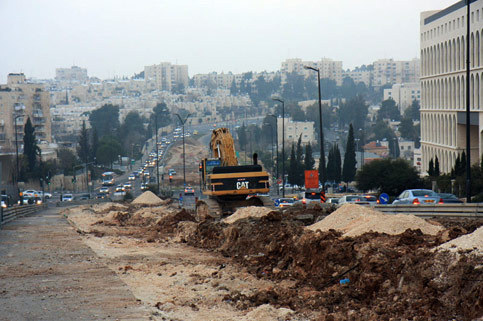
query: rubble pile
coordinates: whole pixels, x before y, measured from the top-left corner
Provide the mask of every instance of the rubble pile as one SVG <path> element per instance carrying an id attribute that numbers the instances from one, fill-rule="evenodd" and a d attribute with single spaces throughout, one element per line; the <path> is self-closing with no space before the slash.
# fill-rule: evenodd
<path id="1" fill-rule="evenodd" d="M 153 193 L 150 191 L 146 191 L 135 199 L 133 200 L 131 204 L 136 205 L 144 205 L 155 206 L 165 204 L 165 201 L 162 200 Z"/>
<path id="2" fill-rule="evenodd" d="M 250 217 L 254 217 L 259 218 L 265 216 L 269 213 L 273 211 L 274 210 L 266 207 L 248 206 L 249 207 L 244 207 L 237 210 L 231 215 L 224 219 L 223 220 L 224 223 L 231 224 L 237 221 L 238 220 Z"/>

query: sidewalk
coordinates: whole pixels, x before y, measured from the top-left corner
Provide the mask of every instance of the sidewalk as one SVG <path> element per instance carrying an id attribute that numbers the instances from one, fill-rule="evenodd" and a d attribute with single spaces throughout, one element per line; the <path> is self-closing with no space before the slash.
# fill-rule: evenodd
<path id="1" fill-rule="evenodd" d="M 148 320 L 150 313 L 133 296 L 126 285 L 95 254 L 88 246 L 84 245 L 76 231 L 58 213 L 59 209 L 53 208 L 29 216 L 20 218 L 4 226 L 0 233 L 0 320 Z"/>

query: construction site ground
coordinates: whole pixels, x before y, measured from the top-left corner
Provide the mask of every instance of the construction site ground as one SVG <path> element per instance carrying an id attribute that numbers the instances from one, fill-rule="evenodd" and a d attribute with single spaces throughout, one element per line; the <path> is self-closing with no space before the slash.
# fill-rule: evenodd
<path id="1" fill-rule="evenodd" d="M 197 222 L 195 214 L 166 201 L 154 206 L 109 203 L 52 210 L 18 220 L 0 232 L 1 252 L 4 259 L 0 264 L 0 319 L 110 319 L 131 320 L 141 319 L 164 320 L 473 320 L 483 317 L 483 267 L 481 239 L 483 220 L 438 220 L 420 221 L 415 218 L 396 217 L 388 224 L 377 224 L 383 217 L 355 207 L 332 213 L 333 208 L 315 209 L 292 208 L 283 212 L 248 208 L 241 210 L 230 219 Z M 422 228 L 404 229 L 408 222 Z M 339 230 L 330 229 L 327 222 L 336 226 Z M 388 233 L 372 232 L 382 228 Z"/>

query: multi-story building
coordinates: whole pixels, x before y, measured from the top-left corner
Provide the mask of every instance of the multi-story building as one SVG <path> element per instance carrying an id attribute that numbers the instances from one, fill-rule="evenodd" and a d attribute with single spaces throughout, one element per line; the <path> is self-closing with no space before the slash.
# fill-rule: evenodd
<path id="1" fill-rule="evenodd" d="M 411 83 L 419 81 L 420 73 L 420 59 L 414 59 L 410 61 L 395 61 L 392 59 L 378 59 L 373 64 L 373 87 L 380 87 L 388 84 L 405 83 Z"/>
<path id="2" fill-rule="evenodd" d="M 56 81 L 60 82 L 77 83 L 84 83 L 88 81 L 87 69 L 78 67 L 79 66 L 73 66 L 70 68 L 57 68 L 56 71 Z"/>
<path id="3" fill-rule="evenodd" d="M 414 83 L 394 84 L 391 89 L 384 89 L 384 100 L 393 99 L 396 103 L 401 113 L 404 114 L 404 111 L 411 105 L 414 100 L 420 102 L 421 89 L 419 82 Z"/>
<path id="4" fill-rule="evenodd" d="M 285 143 L 286 147 L 289 146 L 293 143 L 297 143 L 300 136 L 302 137 L 301 144 L 315 143 L 314 122 L 312 121 L 304 122 L 296 121 L 292 121 L 291 118 L 285 118 L 285 123 L 284 127 L 285 133 Z M 282 141 L 283 120 L 280 116 L 277 120 L 278 143 L 281 147 Z"/>
<path id="5" fill-rule="evenodd" d="M 443 10 L 426 12 L 421 13 L 420 27 L 421 69 L 421 143 L 423 172 L 427 170 L 430 159 L 438 157 L 441 171 L 446 173 L 451 171 L 458 155 L 466 149 L 466 68 L 467 22 L 466 1 L 462 0 Z M 471 33 L 469 40 L 470 44 L 470 94 L 469 101 L 471 108 L 470 126 L 471 156 L 472 163 L 478 163 L 483 151 L 483 112 L 481 108 L 482 86 L 480 82 L 483 75 L 483 51 L 481 47 L 483 43 L 482 35 L 483 29 L 483 0 L 473 0 L 470 5 L 471 11 L 470 25 Z"/>
<path id="6" fill-rule="evenodd" d="M 344 72 L 343 73 L 343 78 L 348 77 L 352 78 L 355 84 L 356 83 L 357 84 L 361 82 L 365 84 L 367 87 L 372 86 L 373 78 L 373 71 L 368 69 L 357 68 L 353 70 L 348 70 Z"/>
<path id="7" fill-rule="evenodd" d="M 8 75 L 7 85 L 0 85 L 0 152 L 9 152 L 15 150 L 16 136 L 19 149 L 23 143 L 23 128 L 29 116 L 35 129 L 36 138 L 40 141 L 51 142 L 50 93 L 44 89 L 43 84 L 30 83 L 26 81 L 26 76 L 22 73 L 12 73 Z"/>
<path id="8" fill-rule="evenodd" d="M 168 62 L 163 62 L 157 65 L 145 66 L 144 71 L 145 82 L 154 82 L 157 89 L 164 91 L 170 91 L 174 88 L 182 86 L 185 88 L 188 87 L 189 82 L 188 71 L 188 65 L 173 65 Z"/>
<path id="9" fill-rule="evenodd" d="M 304 75 L 305 78 L 310 77 L 314 77 L 314 72 L 310 70 L 305 69 L 304 66 L 308 66 L 320 69 L 320 78 L 328 78 L 334 80 L 339 86 L 342 84 L 343 74 L 342 65 L 342 61 L 335 61 L 331 59 L 327 58 L 323 58 L 319 61 L 301 61 L 303 59 L 295 58 L 285 60 L 281 65 L 282 83 L 285 83 L 286 75 L 295 72 L 295 73 Z"/>

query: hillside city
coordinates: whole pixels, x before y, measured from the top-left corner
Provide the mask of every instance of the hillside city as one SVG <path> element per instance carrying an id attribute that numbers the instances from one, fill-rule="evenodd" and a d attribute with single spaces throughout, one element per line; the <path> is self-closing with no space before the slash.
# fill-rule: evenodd
<path id="1" fill-rule="evenodd" d="M 5 33 L 14 37 L 27 24 L 34 38 L 35 52 L 23 47 L 0 65 L 6 72 L 6 83 L 0 85 L 0 320 L 231 320 L 236 321 L 483 320 L 483 0 L 455 0 L 446 7 L 427 10 L 431 2 L 407 4 L 376 2 L 281 2 L 257 1 L 209 2 L 196 0 L 76 3 L 48 0 L 41 4 L 10 1 L 1 4 L 0 16 L 9 26 L 13 15 L 23 22 Z M 52 37 L 67 52 L 76 48 L 92 57 L 71 64 L 53 57 L 55 65 L 36 69 L 13 61 L 29 53 L 34 61 L 48 61 L 47 46 L 37 45 Z M 262 59 L 263 45 L 279 44 L 278 35 L 287 36 L 287 53 Z M 134 74 L 100 78 L 101 74 L 120 61 Z M 217 72 L 197 73 L 209 55 L 215 42 Z M 264 65 L 260 68 L 249 59 L 252 44 Z M 313 25 L 337 38 L 305 32 Z M 401 45 L 410 47 L 411 36 L 419 48 L 401 55 Z M 117 51 L 111 62 L 102 54 L 110 48 Z M 370 60 L 360 65 L 364 50 L 370 50 Z M 297 17 L 297 13 L 314 11 L 316 17 Z M 347 52 L 359 58 L 356 68 L 353 62 Z M 15 46 L 8 39 L 5 53 Z M 233 62 L 232 71 L 226 70 L 226 61 Z M 375 25 L 384 39 L 375 37 Z M 309 47 L 300 44 L 314 37 Z M 372 20 L 361 24 L 354 19 Z M 410 32 L 417 25 L 417 36 Z"/>

